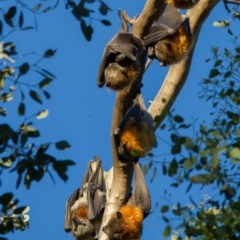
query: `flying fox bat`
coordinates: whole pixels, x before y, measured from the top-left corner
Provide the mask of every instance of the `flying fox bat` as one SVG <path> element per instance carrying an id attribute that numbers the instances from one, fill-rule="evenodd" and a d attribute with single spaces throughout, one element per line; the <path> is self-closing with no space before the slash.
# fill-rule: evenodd
<path id="1" fill-rule="evenodd" d="M 158 21 L 153 23 L 148 34 L 144 38 L 144 44 L 147 49 L 150 60 L 146 64 L 145 68 L 147 68 L 152 60 L 156 57 L 162 66 L 170 65 L 178 62 L 185 57 L 191 48 L 193 36 L 192 35 L 189 22 L 189 18 L 185 15 L 181 15 L 175 7 L 169 4 L 167 4 L 164 12 L 160 17 Z"/>
<path id="2" fill-rule="evenodd" d="M 169 4 L 171 4 L 175 7 L 181 9 L 189 9 L 193 7 L 199 0 L 167 0 L 165 1 Z"/>
<path id="3" fill-rule="evenodd" d="M 64 223 L 64 227 L 66 232 L 71 232 L 77 240 L 83 239 L 90 240 L 96 239 L 97 234 L 100 227 L 101 220 L 106 200 L 104 176 L 103 170 L 101 166 L 101 162 L 99 158 L 95 157 L 92 161 L 89 162 L 87 171 L 84 177 L 81 187 L 74 191 L 66 203 L 66 209 Z"/>
<path id="4" fill-rule="evenodd" d="M 138 163 L 134 165 L 134 171 L 135 175 L 134 180 L 133 192 L 127 204 L 122 206 L 116 213 L 114 213 L 111 219 L 107 225 L 103 227 L 103 231 L 109 236 L 110 240 L 133 240 L 140 239 L 142 231 L 142 226 L 144 218 L 150 213 L 151 205 L 151 201 L 150 196 L 142 170 L 140 165 Z"/>
<path id="5" fill-rule="evenodd" d="M 137 161 L 139 157 L 144 157 L 152 148 L 156 146 L 156 140 L 154 131 L 153 126 L 153 121 L 151 116 L 146 110 L 142 109 L 139 103 L 134 103 L 132 107 L 128 110 L 118 127 L 114 134 L 115 134 L 116 139 L 118 147 L 118 152 L 124 159 L 129 160 Z"/>
<path id="6" fill-rule="evenodd" d="M 103 54 L 98 73 L 97 80 L 97 85 L 100 87 L 106 86 L 114 90 L 121 90 L 136 79 L 140 75 L 141 69 L 139 59 L 143 51 L 142 46 L 141 40 L 131 34 L 128 30 L 127 24 L 122 15 L 121 11 L 118 12 L 122 22 L 122 26 L 120 30 L 110 41 L 106 46 Z"/>

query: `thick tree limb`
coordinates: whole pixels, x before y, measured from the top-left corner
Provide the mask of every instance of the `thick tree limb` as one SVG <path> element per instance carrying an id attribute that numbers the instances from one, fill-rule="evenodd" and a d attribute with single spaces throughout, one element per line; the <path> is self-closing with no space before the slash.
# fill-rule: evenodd
<path id="1" fill-rule="evenodd" d="M 190 20 L 191 29 L 194 36 L 193 47 L 187 57 L 177 64 L 171 66 L 165 79 L 158 93 L 150 106 L 148 110 L 149 112 L 155 120 L 155 130 L 158 127 L 165 117 L 175 100 L 183 86 L 187 78 L 190 68 L 195 46 L 202 26 L 205 21 L 214 7 L 221 1 L 219 0 L 201 0 L 196 6 L 187 12 Z"/>
<path id="2" fill-rule="evenodd" d="M 112 154 L 113 160 L 113 181 L 110 194 L 106 204 L 102 224 L 103 228 L 109 221 L 113 213 L 117 211 L 121 205 L 125 204 L 129 196 L 131 185 L 133 173 L 133 164 L 124 162 L 119 159 L 117 148 L 114 136 L 114 132 L 117 128 L 119 124 L 122 120 L 124 115 L 132 104 L 141 86 L 142 78 L 146 61 L 146 54 L 144 51 L 141 57 L 141 67 L 142 71 L 140 75 L 136 81 L 130 86 L 121 91 L 117 92 L 115 104 L 113 111 L 112 123 L 111 132 Z M 145 5 L 143 10 L 141 14 L 137 20 L 132 22 L 133 28 L 133 34 L 137 37 L 141 39 L 147 32 L 154 20 L 157 20 L 163 10 L 164 0 L 148 0 Z M 107 235 L 102 231 L 100 231 L 99 240 L 105 240 L 109 239 Z"/>
<path id="3" fill-rule="evenodd" d="M 117 211 L 121 205 L 125 204 L 129 195 L 133 172 L 133 164 L 121 161 L 118 156 L 116 143 L 113 134 L 122 120 L 124 115 L 131 105 L 138 92 L 142 79 L 146 57 L 146 52 L 141 57 L 142 61 L 141 62 L 143 70 L 138 79 L 132 85 L 117 93 L 113 114 L 111 132 L 112 153 L 113 161 L 113 181 L 105 208 L 102 224 L 102 228 L 108 223 L 113 213 Z M 194 49 L 193 48 L 188 57 L 179 63 L 171 67 L 161 89 L 149 109 L 150 114 L 155 118 L 159 120 L 156 125 L 157 128 L 176 98 L 182 87 L 188 75 Z M 153 21 L 158 19 L 163 10 L 164 0 L 148 0 L 146 3 L 142 12 L 136 20 L 132 21 L 133 27 L 132 33 L 141 40 L 147 32 Z M 194 45 L 195 46 L 202 25 L 209 14 L 214 7 L 220 0 L 201 0 L 192 10 L 188 12 L 192 30 L 195 36 Z M 108 240 L 109 238 L 104 232 L 100 231 L 99 240 Z"/>

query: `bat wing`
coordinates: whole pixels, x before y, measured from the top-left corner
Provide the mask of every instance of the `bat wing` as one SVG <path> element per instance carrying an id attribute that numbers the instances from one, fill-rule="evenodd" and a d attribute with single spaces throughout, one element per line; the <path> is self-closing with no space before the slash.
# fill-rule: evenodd
<path id="1" fill-rule="evenodd" d="M 112 63 L 115 59 L 115 55 L 114 51 L 112 51 L 111 47 L 108 45 L 107 45 L 104 50 L 102 58 L 99 69 L 97 79 L 97 84 L 99 87 L 103 87 L 105 83 L 104 76 L 104 71 L 107 66 L 111 61 Z"/>
<path id="2" fill-rule="evenodd" d="M 173 34 L 174 33 L 180 28 L 182 21 L 182 17 L 181 15 L 175 7 L 167 3 L 164 11 L 158 20 L 158 21 L 153 23 L 150 29 L 150 31 L 144 38 L 144 42 L 145 46 L 152 45 L 166 37 Z"/>
<path id="3" fill-rule="evenodd" d="M 129 121 L 141 121 L 142 119 L 142 114 L 140 105 L 137 103 L 136 103 L 132 105 L 126 113 L 123 118 L 120 124 L 119 125 L 119 130 L 122 130 L 126 124 L 129 124 Z"/>
<path id="4" fill-rule="evenodd" d="M 64 228 L 66 232 L 68 232 L 72 230 L 71 212 L 71 208 L 72 206 L 78 198 L 79 196 L 79 189 L 78 189 L 73 192 L 73 193 L 66 202 L 65 213 L 64 224 Z"/>
<path id="5" fill-rule="evenodd" d="M 74 191 L 66 202 L 65 212 L 64 223 L 64 228 L 66 232 L 68 232 L 72 230 L 73 225 L 71 217 L 71 212 L 72 210 L 76 210 L 79 206 L 83 205 L 87 205 L 87 201 L 89 188 L 89 184 L 90 186 L 92 180 L 94 183 L 96 173 L 98 172 L 98 168 L 100 163 L 99 159 L 91 161 L 88 165 L 88 168 L 84 176 L 81 187 Z"/>
<path id="6" fill-rule="evenodd" d="M 117 61 L 116 57 L 120 54 L 129 59 L 132 61 L 136 61 L 137 59 L 138 48 L 134 45 L 133 41 L 133 37 L 131 33 L 122 31 L 118 32 L 113 38 L 107 45 L 104 50 L 99 69 L 97 79 L 97 84 L 100 88 L 101 87 L 105 84 L 104 75 L 104 71 L 106 67 L 107 67 L 109 63 Z"/>
<path id="7" fill-rule="evenodd" d="M 104 174 L 103 170 L 101 166 L 101 161 L 100 159 L 96 157 L 93 161 L 90 162 L 90 167 L 92 170 L 88 185 L 88 190 L 87 188 L 88 196 L 88 218 L 89 220 L 93 220 L 99 216 L 102 213 L 105 206 L 106 198 L 106 191 L 105 187 Z"/>
<path id="8" fill-rule="evenodd" d="M 132 195 L 129 201 L 130 204 L 141 208 L 144 214 L 144 216 L 146 216 L 150 213 L 151 207 L 151 199 L 150 195 L 145 179 L 142 169 L 139 163 L 136 163 L 134 166 L 134 181 Z"/>

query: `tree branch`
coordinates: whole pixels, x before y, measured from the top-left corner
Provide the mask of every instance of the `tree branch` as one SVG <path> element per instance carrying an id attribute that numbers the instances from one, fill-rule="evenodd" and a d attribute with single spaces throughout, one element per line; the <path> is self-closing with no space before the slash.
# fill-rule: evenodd
<path id="1" fill-rule="evenodd" d="M 112 154 L 113 160 L 113 181 L 110 193 L 106 203 L 105 210 L 102 223 L 103 228 L 110 220 L 112 215 L 118 210 L 121 205 L 126 204 L 128 198 L 130 193 L 133 173 L 133 163 L 124 162 L 121 158 L 120 160 L 117 149 L 118 147 L 116 144 L 114 134 L 115 131 L 119 125 L 128 109 L 130 108 L 133 103 L 133 101 L 140 89 L 145 66 L 146 60 L 146 52 L 142 51 L 140 58 L 141 67 L 141 72 L 138 78 L 134 83 L 120 91 L 117 92 L 115 103 L 113 111 L 112 123 L 111 132 Z M 163 10 L 165 0 L 148 0 L 145 5 L 143 10 L 141 14 L 137 20 L 132 22 L 133 27 L 132 34 L 141 39 L 145 35 L 152 24 L 154 20 L 157 20 Z M 101 240 L 105 240 L 109 239 L 107 235 L 101 230 L 99 238 Z"/>
<path id="2" fill-rule="evenodd" d="M 201 0 L 198 4 L 187 12 L 187 14 L 190 20 L 190 24 L 192 32 L 194 37 L 193 42 L 193 48 L 189 53 L 187 57 L 177 64 L 171 66 L 165 79 L 159 91 L 154 100 L 150 106 L 148 110 L 151 115 L 155 121 L 155 129 L 157 129 L 160 124 L 164 119 L 169 110 L 177 97 L 185 82 L 188 76 L 190 68 L 195 47 L 202 26 L 205 21 L 214 7 L 221 1 L 219 0 Z"/>
<path id="3" fill-rule="evenodd" d="M 114 109 L 113 110 L 111 133 L 112 152 L 113 162 L 113 181 L 105 208 L 102 224 L 103 228 L 109 221 L 113 213 L 117 211 L 121 205 L 125 204 L 129 196 L 133 173 L 133 164 L 122 161 L 119 157 L 115 140 L 114 133 L 126 112 L 131 106 L 140 88 L 144 71 L 144 67 L 146 62 L 146 54 L 144 50 L 140 58 L 142 72 L 138 78 L 134 83 L 122 90 L 117 92 Z M 176 98 L 182 87 L 188 75 L 194 49 L 194 46 L 187 58 L 170 68 L 162 87 L 149 109 L 150 114 L 157 120 L 156 127 L 157 128 Z M 162 12 L 165 1 L 163 0 L 148 0 L 145 5 L 143 11 L 137 19 L 131 22 L 133 26 L 132 34 L 141 39 L 148 31 L 154 20 L 158 19 Z M 220 0 L 201 0 L 193 9 L 188 12 L 192 31 L 195 37 L 194 44 L 195 45 L 202 25 L 214 7 Z M 107 240 L 110 238 L 101 230 L 99 238 L 101 240 Z"/>

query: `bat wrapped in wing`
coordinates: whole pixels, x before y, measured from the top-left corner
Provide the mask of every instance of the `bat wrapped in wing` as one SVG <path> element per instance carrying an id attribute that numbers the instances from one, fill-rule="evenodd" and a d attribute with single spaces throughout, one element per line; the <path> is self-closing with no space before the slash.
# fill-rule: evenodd
<path id="1" fill-rule="evenodd" d="M 122 26 L 120 30 L 109 42 L 106 46 L 104 50 L 99 69 L 97 79 L 97 86 L 102 87 L 105 85 L 113 90 L 121 90 L 137 79 L 137 78 L 143 69 L 141 69 L 140 64 L 140 59 L 143 53 L 142 45 L 142 41 L 136 37 L 128 31 L 128 27 L 126 22 L 122 16 L 122 12 L 120 11 L 118 12 L 122 22 Z"/>
<path id="2" fill-rule="evenodd" d="M 124 159 L 129 160 L 136 162 L 138 158 L 145 157 L 148 152 L 154 147 L 156 147 L 157 142 L 156 141 L 155 132 L 153 126 L 153 120 L 150 114 L 144 109 L 143 109 L 139 103 L 134 103 L 132 107 L 128 110 L 118 128 L 115 132 L 115 136 L 118 146 L 118 152 Z"/>
<path id="3" fill-rule="evenodd" d="M 169 4 L 168 3 L 163 13 L 160 17 L 158 21 L 153 23 L 148 34 L 144 38 L 144 44 L 148 52 L 148 56 L 150 60 L 146 63 L 146 68 L 148 67 L 152 59 L 156 58 L 162 66 L 170 65 L 178 62 L 184 58 L 192 47 L 192 42 L 193 38 L 190 27 L 189 18 L 185 15 L 181 15 L 175 7 Z"/>
<path id="4" fill-rule="evenodd" d="M 95 157 L 92 161 L 89 162 L 87 171 L 84 177 L 81 187 L 74 191 L 66 203 L 66 210 L 65 214 L 64 225 L 65 231 L 72 233 L 77 240 L 84 239 L 90 240 L 97 239 L 97 235 L 99 230 L 104 209 L 106 200 L 106 191 L 105 186 L 104 175 L 103 170 L 101 166 L 101 162 L 99 158 Z"/>

